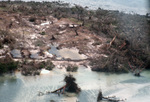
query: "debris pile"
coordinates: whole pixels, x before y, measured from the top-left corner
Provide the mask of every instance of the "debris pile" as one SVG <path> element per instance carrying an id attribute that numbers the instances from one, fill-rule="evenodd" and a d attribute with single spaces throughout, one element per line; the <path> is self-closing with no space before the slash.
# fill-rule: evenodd
<path id="1" fill-rule="evenodd" d="M 108 102 L 124 102 L 126 101 L 122 99 L 122 100 L 117 99 L 115 96 L 111 97 L 107 96 L 109 97 L 104 97 L 101 90 L 100 90 L 97 98 L 97 102 L 101 102 L 102 100 L 106 100 Z"/>
<path id="2" fill-rule="evenodd" d="M 65 91 L 70 92 L 79 93 L 81 90 L 78 86 L 75 81 L 77 80 L 73 77 L 73 76 L 69 74 L 70 75 L 66 75 L 64 80 L 66 83 L 64 86 L 56 90 L 51 92 L 52 93 L 56 93 L 60 92 L 58 93 L 62 92 L 62 89 L 64 94 Z"/>

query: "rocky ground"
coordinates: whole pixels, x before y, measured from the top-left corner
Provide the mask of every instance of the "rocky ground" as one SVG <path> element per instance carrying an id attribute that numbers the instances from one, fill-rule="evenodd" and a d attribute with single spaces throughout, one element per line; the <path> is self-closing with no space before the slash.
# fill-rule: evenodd
<path id="1" fill-rule="evenodd" d="M 140 65 L 140 63 L 142 67 L 149 66 L 142 60 L 136 58 L 137 54 L 133 54 L 134 52 L 130 49 L 131 43 L 128 47 L 128 40 L 130 43 L 130 40 L 124 38 L 131 38 L 128 37 L 122 38 L 116 34 L 111 35 L 108 33 L 118 33 L 123 35 L 125 33 L 121 33 L 120 28 L 126 31 L 127 27 L 121 27 L 123 26 L 122 22 L 116 25 L 112 24 L 106 24 L 111 19 L 101 17 L 101 21 L 99 17 L 93 17 L 92 21 L 87 19 L 84 15 L 85 20 L 82 20 L 77 19 L 76 16 L 72 15 L 69 17 L 59 17 L 53 14 L 60 13 L 61 16 L 63 13 L 61 14 L 58 8 L 57 13 L 51 13 L 43 16 L 35 14 L 26 14 L 27 11 L 12 11 L 15 9 L 15 5 L 23 5 L 23 9 L 31 7 L 25 3 L 15 4 L 14 2 L 13 6 L 6 6 L 10 4 L 4 2 L 0 6 L 1 6 L 0 11 L 0 53 L 0 58 L 2 59 L 6 57 L 6 55 L 10 56 L 13 60 L 21 62 L 20 69 L 23 73 L 27 69 L 34 69 L 33 67 L 36 67 L 35 70 L 38 70 L 47 65 L 47 61 L 52 62 L 58 67 L 63 67 L 65 62 L 67 64 L 69 63 L 77 65 L 91 66 L 92 70 L 98 71 L 119 72 L 128 72 L 130 68 L 128 62 L 134 63 L 136 67 Z M 70 49 L 74 48 L 78 50 L 79 54 L 83 54 L 87 57 L 84 59 L 74 60 L 70 59 L 62 58 L 58 60 L 55 54 L 49 54 L 48 50 L 51 49 L 51 46 L 56 46 L 57 49 L 70 48 Z M 97 30 L 97 25 L 93 25 L 94 21 L 100 22 L 98 29 Z M 133 25 L 134 32 L 143 29 L 143 27 L 136 29 Z M 133 16 L 125 14 L 121 14 L 128 17 Z M 130 58 L 129 55 L 133 55 L 134 58 Z M 53 64 L 50 69 L 54 68 Z M 138 61 L 133 61 L 133 59 L 136 60 Z M 83 21 L 88 22 L 84 24 L 85 23 Z M 146 30 L 144 34 L 148 31 Z M 142 51 L 140 49 L 139 53 Z M 45 64 L 40 64 L 43 62 Z M 111 20 L 113 21 L 112 16 Z M 147 50 L 149 49 L 147 46 Z M 51 65 L 47 66 L 51 67 Z M 102 24 L 100 23 L 105 22 Z M 118 17 L 115 18 L 118 19 Z M 138 17 L 140 16 L 135 16 Z M 148 45 L 143 45 L 146 46 Z"/>

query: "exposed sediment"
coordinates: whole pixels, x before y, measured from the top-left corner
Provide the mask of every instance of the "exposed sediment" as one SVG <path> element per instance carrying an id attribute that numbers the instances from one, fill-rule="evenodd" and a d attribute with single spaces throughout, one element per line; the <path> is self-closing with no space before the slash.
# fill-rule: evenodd
<path id="1" fill-rule="evenodd" d="M 148 68 L 150 59 L 149 56 L 149 47 L 148 42 L 149 34 L 148 36 L 149 30 L 148 31 L 149 25 L 146 16 L 126 14 L 114 11 L 110 11 L 99 9 L 95 11 L 87 9 L 77 5 L 71 8 L 68 4 L 57 3 L 53 2 L 46 3 L 46 2 L 41 3 L 37 2 L 33 3 L 19 2 L 6 2 L 2 1 L 0 5 L 0 24 L 4 26 L 0 26 L 0 57 L 6 57 L 6 54 L 11 54 L 13 59 L 18 61 L 22 63 L 26 63 L 23 61 L 35 61 L 38 63 L 49 60 L 52 62 L 59 62 L 63 65 L 63 62 L 70 63 L 84 64 L 86 66 L 90 65 L 93 71 L 118 72 L 127 72 L 131 70 L 127 62 L 130 62 L 132 66 L 144 68 Z M 75 48 L 78 50 L 79 55 L 83 54 L 87 58 L 83 59 L 73 59 L 64 57 L 49 53 L 49 49 L 53 46 L 51 45 L 56 45 L 58 51 L 64 48 L 72 49 Z M 40 8 L 37 7 L 36 10 L 34 4 L 39 5 Z M 20 68 L 25 69 L 24 66 Z"/>

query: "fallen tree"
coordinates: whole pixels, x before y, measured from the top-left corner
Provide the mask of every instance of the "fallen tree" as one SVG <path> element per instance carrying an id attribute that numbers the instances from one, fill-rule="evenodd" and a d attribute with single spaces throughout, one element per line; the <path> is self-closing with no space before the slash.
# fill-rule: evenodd
<path id="1" fill-rule="evenodd" d="M 140 74 L 145 68 L 146 67 L 142 68 L 142 64 L 143 65 L 142 63 L 138 68 L 135 66 L 131 66 L 130 62 L 128 62 L 130 69 L 131 67 L 131 72 L 136 76 L 140 77 L 141 75 Z"/>
<path id="2" fill-rule="evenodd" d="M 79 93 L 81 90 L 75 82 L 76 80 L 73 76 L 69 74 L 70 75 L 66 75 L 64 79 L 64 82 L 65 80 L 66 84 L 60 88 L 57 89 L 51 92 L 52 93 L 61 93 L 61 92 L 64 93 L 65 91 L 70 92 Z M 63 89 L 63 92 L 62 91 Z"/>
<path id="3" fill-rule="evenodd" d="M 97 102 L 99 102 L 103 100 L 106 100 L 108 102 L 122 102 L 120 101 L 124 102 L 125 100 L 122 99 L 122 100 L 117 99 L 115 96 L 110 97 L 108 96 L 109 97 L 104 97 L 101 90 L 100 90 L 97 98 Z"/>

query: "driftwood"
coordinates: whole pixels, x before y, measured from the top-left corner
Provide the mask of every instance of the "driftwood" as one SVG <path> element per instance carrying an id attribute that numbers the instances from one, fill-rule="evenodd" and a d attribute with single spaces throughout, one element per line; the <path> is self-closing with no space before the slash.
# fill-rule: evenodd
<path id="1" fill-rule="evenodd" d="M 130 69 L 131 67 L 132 74 L 133 72 L 135 76 L 140 76 L 140 74 L 145 68 L 146 67 L 142 68 L 142 65 L 144 64 L 142 64 L 137 68 L 132 67 L 130 63 L 131 62 L 128 62 Z"/>
<path id="2" fill-rule="evenodd" d="M 111 102 L 118 102 L 123 101 L 124 102 L 123 98 L 122 100 L 116 99 L 116 97 L 114 96 L 112 97 L 103 97 L 103 99 L 105 99 Z"/>
<path id="3" fill-rule="evenodd" d="M 119 47 L 121 51 L 124 47 L 126 49 L 130 44 L 128 40 L 124 40 L 123 44 L 120 46 Z"/>
<path id="4" fill-rule="evenodd" d="M 58 94 L 59 97 L 61 93 L 62 95 L 65 91 L 70 92 L 79 93 L 81 90 L 77 85 L 75 82 L 76 79 L 71 75 L 70 74 L 67 76 L 65 76 L 64 80 L 66 83 L 67 84 L 53 91 L 47 91 L 46 93 L 40 92 L 39 91 L 38 96 L 41 96 L 47 94 L 54 93 Z"/>
<path id="5" fill-rule="evenodd" d="M 108 50 L 109 49 L 115 40 L 117 36 L 114 36 L 114 37 L 110 43 L 109 44 Z"/>
<path id="6" fill-rule="evenodd" d="M 101 90 L 100 90 L 97 98 L 97 102 L 99 102 L 103 100 L 106 100 L 110 102 L 120 102 L 120 101 L 124 102 L 123 98 L 122 100 L 116 99 L 116 97 L 115 96 L 111 97 L 104 97 Z"/>
<path id="7" fill-rule="evenodd" d="M 66 85 L 64 85 L 64 86 L 51 92 L 52 93 L 57 93 L 59 90 L 61 92 L 63 89 L 63 93 L 64 93 Z"/>

